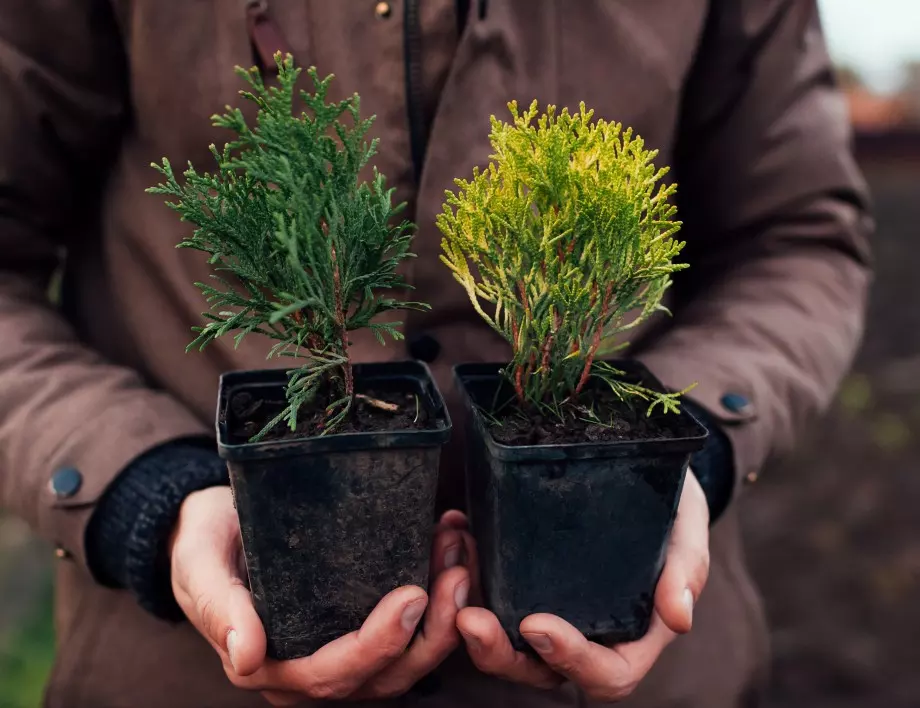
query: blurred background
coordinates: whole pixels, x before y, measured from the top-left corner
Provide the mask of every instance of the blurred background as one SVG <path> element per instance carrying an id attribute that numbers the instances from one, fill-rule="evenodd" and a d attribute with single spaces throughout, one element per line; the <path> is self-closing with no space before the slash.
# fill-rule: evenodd
<path id="1" fill-rule="evenodd" d="M 914 291 L 920 272 L 920 0 L 820 0 L 826 31 L 844 85 L 856 131 L 856 149 L 875 196 L 879 230 L 875 243 L 877 280 L 870 308 L 864 346 L 829 415 L 809 433 L 795 457 L 774 463 L 743 498 L 749 561 L 767 603 L 775 660 L 768 708 L 917 708 L 920 704 L 920 440 L 920 299 Z M 53 654 L 51 549 L 34 539 L 21 521 L 0 516 L 0 708 L 37 707 Z"/>

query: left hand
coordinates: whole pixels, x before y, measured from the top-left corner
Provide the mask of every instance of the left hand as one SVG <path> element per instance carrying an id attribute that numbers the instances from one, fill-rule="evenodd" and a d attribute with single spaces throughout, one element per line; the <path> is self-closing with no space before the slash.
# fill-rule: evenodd
<path id="1" fill-rule="evenodd" d="M 383 597 L 360 628 L 323 646 L 309 657 L 283 661 L 266 658 L 266 635 L 245 583 L 239 522 L 228 486 L 218 486 L 195 492 L 184 499 L 169 545 L 172 587 L 177 602 L 197 630 L 216 650 L 230 683 L 241 689 L 260 692 L 271 705 L 298 705 L 304 700 L 365 699 L 388 698 L 405 693 L 421 678 L 435 669 L 461 642 L 456 626 L 456 611 L 466 605 L 470 584 L 469 571 L 460 564 L 463 546 L 471 543 L 467 532 L 440 525 L 434 534 L 430 594 L 415 586 L 397 588 Z M 423 631 L 413 637 L 419 621 Z"/>
<path id="2" fill-rule="evenodd" d="M 709 568 L 709 508 L 702 489 L 693 473 L 688 471 L 670 540 L 665 567 L 656 589 L 654 613 L 649 631 L 643 638 L 631 643 L 608 647 L 589 641 L 573 626 L 559 617 L 548 614 L 533 614 L 521 621 L 520 632 L 543 659 L 543 663 L 515 651 L 495 615 L 481 607 L 467 607 L 457 615 L 457 624 L 473 663 L 482 671 L 510 681 L 549 689 L 567 680 L 573 681 L 592 701 L 619 701 L 629 696 L 652 667 L 664 649 L 680 634 L 689 632 L 692 624 L 693 607 L 707 581 Z"/>

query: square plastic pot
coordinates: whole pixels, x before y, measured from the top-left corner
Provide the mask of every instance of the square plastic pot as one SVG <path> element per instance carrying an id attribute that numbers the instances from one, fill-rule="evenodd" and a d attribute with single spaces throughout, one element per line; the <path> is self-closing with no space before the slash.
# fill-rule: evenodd
<path id="1" fill-rule="evenodd" d="M 381 597 L 395 588 L 411 584 L 427 588 L 440 450 L 450 436 L 451 424 L 444 402 L 425 364 L 416 362 L 355 365 L 356 389 L 383 389 L 415 392 L 431 419 L 431 429 L 342 434 L 251 443 L 229 439 L 228 422 L 230 400 L 240 392 L 270 400 L 283 400 L 287 376 L 284 370 L 263 370 L 228 373 L 221 377 L 217 416 L 218 452 L 227 461 L 253 601 L 268 636 L 268 655 L 279 660 L 307 656 L 330 641 L 359 628 Z"/>
<path id="2" fill-rule="evenodd" d="M 701 424 L 685 411 L 672 418 L 684 436 L 636 441 L 525 446 L 508 446 L 495 442 L 479 409 L 491 410 L 502 382 L 499 364 L 466 364 L 454 369 L 467 408 L 467 489 L 472 531 L 477 541 L 486 606 L 495 613 L 517 649 L 530 649 L 519 633 L 520 622 L 529 614 L 544 612 L 563 617 L 591 640 L 607 644 L 633 641 L 647 633 L 652 614 L 655 588 L 664 564 L 666 548 L 691 454 L 703 447 L 707 433 Z M 641 378 L 647 386 L 662 388 L 645 368 L 634 362 L 617 361 L 615 366 Z"/>

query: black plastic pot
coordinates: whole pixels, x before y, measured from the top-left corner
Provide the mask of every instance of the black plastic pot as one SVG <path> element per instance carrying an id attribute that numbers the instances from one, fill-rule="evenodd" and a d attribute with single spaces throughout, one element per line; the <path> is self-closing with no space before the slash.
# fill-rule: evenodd
<path id="1" fill-rule="evenodd" d="M 455 374 L 469 413 L 467 436 L 467 488 L 472 530 L 478 545 L 485 603 L 497 616 L 517 649 L 530 649 L 519 633 L 520 622 L 531 613 L 545 612 L 561 616 L 594 641 L 610 644 L 635 640 L 647 633 L 653 609 L 654 591 L 664 563 L 666 547 L 691 453 L 703 447 L 707 431 L 686 411 L 675 417 L 684 437 L 619 442 L 524 446 L 507 446 L 495 442 L 479 409 L 490 411 L 502 384 L 497 363 L 456 366 Z M 641 377 L 647 386 L 661 386 L 642 366 L 633 362 L 616 362 L 617 367 Z"/>
<path id="2" fill-rule="evenodd" d="M 228 423 L 230 401 L 240 392 L 271 400 L 283 399 L 287 378 L 284 370 L 263 370 L 228 373 L 221 377 L 217 419 L 219 452 L 228 463 L 253 601 L 268 636 L 268 654 L 275 659 L 291 659 L 311 654 L 330 641 L 358 628 L 382 596 L 395 588 L 410 584 L 427 587 L 440 449 L 450 435 L 451 424 L 444 402 L 425 364 L 413 362 L 356 365 L 354 370 L 357 389 L 389 389 L 416 393 L 432 420 L 432 429 L 343 434 L 252 443 L 231 440 Z"/>

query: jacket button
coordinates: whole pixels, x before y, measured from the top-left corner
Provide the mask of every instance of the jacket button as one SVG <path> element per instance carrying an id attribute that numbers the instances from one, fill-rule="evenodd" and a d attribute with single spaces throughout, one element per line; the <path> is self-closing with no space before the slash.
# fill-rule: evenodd
<path id="1" fill-rule="evenodd" d="M 57 547 L 54 552 L 56 558 L 60 560 L 66 560 L 72 557 L 71 553 L 62 547 Z"/>
<path id="2" fill-rule="evenodd" d="M 744 395 L 736 393 L 727 393 L 721 397 L 720 401 L 722 406 L 727 410 L 733 413 L 741 414 L 747 412 L 751 406 L 750 400 Z"/>
<path id="3" fill-rule="evenodd" d="M 387 2 L 378 2 L 375 7 L 375 15 L 380 19 L 386 19 L 390 17 L 391 13 L 391 5 Z"/>
<path id="4" fill-rule="evenodd" d="M 53 474 L 49 482 L 49 487 L 52 493 L 59 499 L 65 499 L 73 496 L 79 491 L 83 480 L 82 475 L 75 467 L 67 467 L 59 470 Z"/>
<path id="5" fill-rule="evenodd" d="M 439 341 L 429 334 L 420 334 L 411 338 L 408 344 L 408 349 L 410 356 L 415 359 L 428 363 L 432 362 L 439 356 L 441 349 L 441 345 Z"/>

